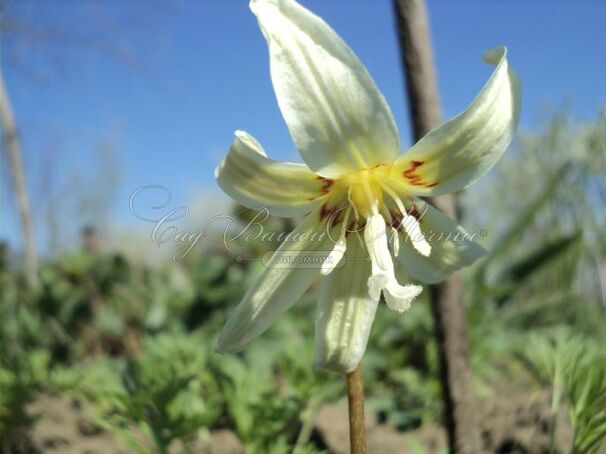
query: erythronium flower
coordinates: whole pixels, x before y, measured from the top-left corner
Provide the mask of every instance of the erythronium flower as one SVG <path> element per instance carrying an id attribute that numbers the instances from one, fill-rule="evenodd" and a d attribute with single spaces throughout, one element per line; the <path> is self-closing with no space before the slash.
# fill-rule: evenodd
<path id="1" fill-rule="evenodd" d="M 397 127 L 386 102 L 363 65 L 337 34 L 322 20 L 293 0 L 253 0 L 250 4 L 269 46 L 271 75 L 278 102 L 294 142 L 305 164 L 279 162 L 268 158 L 260 144 L 249 134 L 239 131 L 225 161 L 215 170 L 219 186 L 238 202 L 252 208 L 266 208 L 275 216 L 308 215 L 289 239 L 285 241 L 230 316 L 218 339 L 217 352 L 241 351 L 298 300 L 315 279 L 321 278 L 316 324 L 316 368 L 344 373 L 354 370 L 362 358 L 381 293 L 390 309 L 400 312 L 407 310 L 414 298 L 421 293 L 422 286 L 400 284 L 395 276 L 400 267 L 422 282 L 435 283 L 461 267 L 468 266 L 485 253 L 475 242 L 462 240 L 465 230 L 416 196 L 435 196 L 463 189 L 485 174 L 496 162 L 512 140 L 520 109 L 520 85 L 516 75 L 509 67 L 504 46 L 485 52 L 484 61 L 497 66 L 486 85 L 465 111 L 429 133 L 401 156 Z M 289 257 L 293 262 L 316 251 L 332 251 L 322 267 L 281 267 L 280 257 Z M 331 233 L 319 239 L 311 233 L 324 229 Z"/>

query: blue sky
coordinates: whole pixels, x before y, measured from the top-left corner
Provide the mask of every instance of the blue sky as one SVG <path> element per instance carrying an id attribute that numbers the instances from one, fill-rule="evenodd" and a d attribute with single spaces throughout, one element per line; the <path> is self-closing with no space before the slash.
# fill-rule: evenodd
<path id="1" fill-rule="evenodd" d="M 214 189 L 213 170 L 228 148 L 236 128 L 254 134 L 273 158 L 299 160 L 275 101 L 269 76 L 266 44 L 245 1 L 181 1 L 168 7 L 168 3 L 126 2 L 44 2 L 30 1 L 8 3 L 6 17 L 29 25 L 22 33 L 7 32 L 3 38 L 3 70 L 20 127 L 31 196 L 36 209 L 36 201 L 45 199 L 42 190 L 49 172 L 66 185 L 74 174 L 80 175 L 79 185 L 67 186 L 72 193 L 88 192 L 99 165 L 95 157 L 100 142 L 110 142 L 115 148 L 121 176 L 111 208 L 112 222 L 131 227 L 140 223 L 128 210 L 129 195 L 143 185 L 163 185 L 170 189 L 177 204 L 187 203 L 200 189 Z M 464 108 L 486 81 L 491 69 L 481 62 L 482 51 L 501 43 L 509 46 L 511 63 L 521 75 L 524 86 L 522 129 L 533 129 L 539 126 L 545 106 L 557 106 L 570 99 L 574 117 L 580 121 L 594 117 L 606 100 L 606 35 L 606 4 L 602 2 L 484 1 L 429 1 L 429 12 L 444 116 L 452 116 Z M 410 141 L 401 70 L 390 1 L 353 0 L 329 1 L 310 0 L 301 2 L 325 19 L 349 44 L 368 68 L 392 108 L 405 145 Z M 1 237 L 18 244 L 16 214 L 11 199 L 6 163 L 3 158 Z M 49 39 L 30 30 L 54 31 Z M 66 219 L 71 226 L 82 220 Z M 43 230 L 42 220 L 37 220 L 38 231 Z"/>

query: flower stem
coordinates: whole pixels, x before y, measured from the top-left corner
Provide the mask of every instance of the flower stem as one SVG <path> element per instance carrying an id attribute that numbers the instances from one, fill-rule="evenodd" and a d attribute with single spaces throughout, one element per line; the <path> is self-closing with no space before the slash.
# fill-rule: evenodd
<path id="1" fill-rule="evenodd" d="M 352 454 L 366 454 L 366 439 L 364 419 L 364 398 L 361 365 L 360 363 L 355 370 L 346 376 L 349 414 L 350 446 Z"/>

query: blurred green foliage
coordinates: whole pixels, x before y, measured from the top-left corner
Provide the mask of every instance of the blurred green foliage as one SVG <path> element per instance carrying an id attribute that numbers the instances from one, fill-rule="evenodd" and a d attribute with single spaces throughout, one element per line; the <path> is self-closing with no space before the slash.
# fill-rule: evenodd
<path id="1" fill-rule="evenodd" d="M 221 249 L 194 250 L 184 260 L 146 266 L 117 254 L 68 253 L 40 267 L 40 289 L 28 290 L 19 271 L 9 268 L 5 246 L 0 249 L 0 452 L 27 452 L 26 439 L 38 416 L 27 409 L 40 393 L 53 393 L 88 403 L 94 410 L 96 424 L 119 435 L 129 449 L 139 452 L 196 452 L 195 444 L 219 428 L 233 430 L 249 453 L 309 453 L 324 450 L 314 434 L 314 418 L 322 405 L 342 398 L 344 390 L 340 377 L 313 371 L 313 327 L 315 288 L 244 353 L 224 357 L 211 351 L 225 318 L 259 271 L 259 261 L 239 261 Z M 525 384 L 530 370 L 538 385 L 552 390 L 554 414 L 562 403 L 568 404 L 574 433 L 573 453 L 598 452 L 606 437 L 606 373 L 603 348 L 606 341 L 606 202 L 606 113 L 584 127 L 571 126 L 565 114 L 557 114 L 540 134 L 521 134 L 516 151 L 509 152 L 479 190 L 461 195 L 462 225 L 487 229 L 483 241 L 491 254 L 464 273 L 473 364 L 480 387 L 497 387 L 502 382 Z M 422 298 L 403 316 L 379 309 L 364 360 L 366 400 L 381 420 L 403 431 L 439 421 L 442 408 L 437 355 L 428 303 Z M 245 257 L 257 257 L 273 245 L 244 243 L 239 246 Z M 289 230 L 293 224 L 272 218 L 272 229 Z"/>
<path id="2" fill-rule="evenodd" d="M 520 356 L 537 378 L 552 387 L 552 435 L 557 429 L 556 415 L 563 401 L 569 402 L 570 410 L 570 417 L 574 431 L 573 445 L 571 450 L 574 454 L 581 453 L 597 453 L 606 442 L 606 352 L 589 340 L 562 332 L 552 336 L 531 336 L 529 348 L 522 349 Z"/>

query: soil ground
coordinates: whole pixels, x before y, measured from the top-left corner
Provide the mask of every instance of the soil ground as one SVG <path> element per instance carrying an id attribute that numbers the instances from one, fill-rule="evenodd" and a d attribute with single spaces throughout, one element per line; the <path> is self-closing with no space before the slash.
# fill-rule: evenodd
<path id="1" fill-rule="evenodd" d="M 41 395 L 29 408 L 29 412 L 38 418 L 27 440 L 19 450 L 26 453 L 77 454 L 124 454 L 132 452 L 120 437 L 102 429 L 93 423 L 92 411 L 86 405 L 58 396 Z M 499 392 L 498 398 L 485 399 L 479 403 L 485 452 L 499 454 L 540 454 L 549 452 L 550 394 L 544 391 L 521 391 Z M 413 431 L 403 433 L 386 424 L 379 424 L 377 417 L 372 411 L 367 411 L 366 423 L 369 454 L 446 453 L 446 439 L 444 431 L 438 424 L 427 424 Z M 312 440 L 322 449 L 330 453 L 340 454 L 349 452 L 349 447 L 346 404 L 324 406 L 317 416 Z M 243 447 L 235 434 L 228 430 L 219 430 L 208 434 L 188 449 L 196 453 L 229 454 L 244 453 Z M 560 453 L 570 452 L 572 433 L 565 409 L 558 413 L 557 448 Z M 183 447 L 174 445 L 171 450 L 175 453 L 183 452 Z"/>

